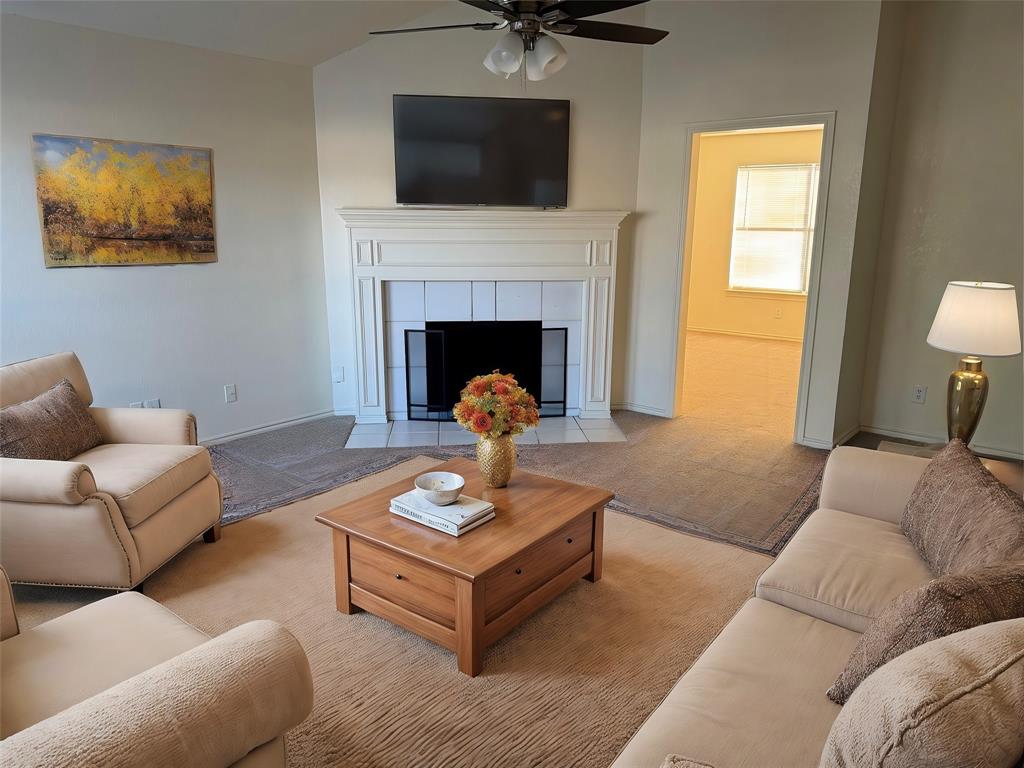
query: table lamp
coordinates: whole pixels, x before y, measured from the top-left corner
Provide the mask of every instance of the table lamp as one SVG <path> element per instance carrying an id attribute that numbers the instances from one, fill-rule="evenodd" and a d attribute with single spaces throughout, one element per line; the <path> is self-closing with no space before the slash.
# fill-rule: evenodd
<path id="1" fill-rule="evenodd" d="M 932 347 L 962 355 L 958 369 L 950 375 L 947 393 L 947 433 L 950 440 L 957 438 L 968 444 L 977 427 L 986 402 L 989 386 L 988 377 L 982 369 L 981 355 L 999 357 L 1012 356 L 1021 353 L 1021 341 L 1015 287 L 1007 283 L 954 281 L 948 282 L 926 341 Z"/>

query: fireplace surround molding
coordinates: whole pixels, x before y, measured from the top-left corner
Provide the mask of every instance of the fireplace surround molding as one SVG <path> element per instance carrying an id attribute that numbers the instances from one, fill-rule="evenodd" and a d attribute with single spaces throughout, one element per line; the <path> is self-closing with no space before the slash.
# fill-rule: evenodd
<path id="1" fill-rule="evenodd" d="M 357 385 L 356 423 L 379 423 L 387 421 L 383 284 L 388 281 L 578 281 L 584 284 L 580 341 L 579 414 L 581 418 L 610 418 L 615 278 L 619 227 L 629 211 L 454 209 L 393 208 L 387 209 L 340 209 L 336 210 L 346 227 L 352 276 Z"/>

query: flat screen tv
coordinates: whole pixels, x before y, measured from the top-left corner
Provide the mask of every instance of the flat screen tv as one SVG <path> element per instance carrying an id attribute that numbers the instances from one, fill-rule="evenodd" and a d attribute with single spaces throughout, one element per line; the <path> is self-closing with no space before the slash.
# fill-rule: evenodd
<path id="1" fill-rule="evenodd" d="M 398 95 L 393 96 L 397 204 L 414 205 L 489 205 L 493 206 L 566 207 L 567 201 L 569 126 L 569 102 L 565 100 Z"/>

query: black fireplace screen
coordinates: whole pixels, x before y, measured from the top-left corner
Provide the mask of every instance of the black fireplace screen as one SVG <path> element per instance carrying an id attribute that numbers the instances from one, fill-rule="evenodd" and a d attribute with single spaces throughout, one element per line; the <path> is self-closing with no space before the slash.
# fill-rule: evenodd
<path id="1" fill-rule="evenodd" d="M 471 322 L 426 322 L 426 330 L 405 330 L 407 400 L 408 418 L 412 420 L 452 421 L 452 411 L 466 382 L 473 377 L 497 369 L 513 375 L 538 401 L 541 417 L 564 416 L 566 412 L 566 369 L 568 328 L 543 328 L 541 321 L 475 321 Z"/>

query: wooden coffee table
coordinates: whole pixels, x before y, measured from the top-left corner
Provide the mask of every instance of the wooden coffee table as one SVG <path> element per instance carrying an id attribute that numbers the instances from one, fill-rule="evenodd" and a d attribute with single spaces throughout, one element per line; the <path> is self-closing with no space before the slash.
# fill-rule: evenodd
<path id="1" fill-rule="evenodd" d="M 482 670 L 482 651 L 582 577 L 597 582 L 601 574 L 604 507 L 614 495 L 604 490 L 517 471 L 506 489 L 486 488 L 474 461 L 458 458 L 433 469 L 459 473 L 466 478 L 465 494 L 491 501 L 497 510 L 495 519 L 456 538 L 389 513 L 389 500 L 411 488 L 414 476 L 317 516 L 317 520 L 333 529 L 336 601 L 339 612 L 350 614 L 363 608 L 457 653 L 459 671 L 475 677 Z"/>

